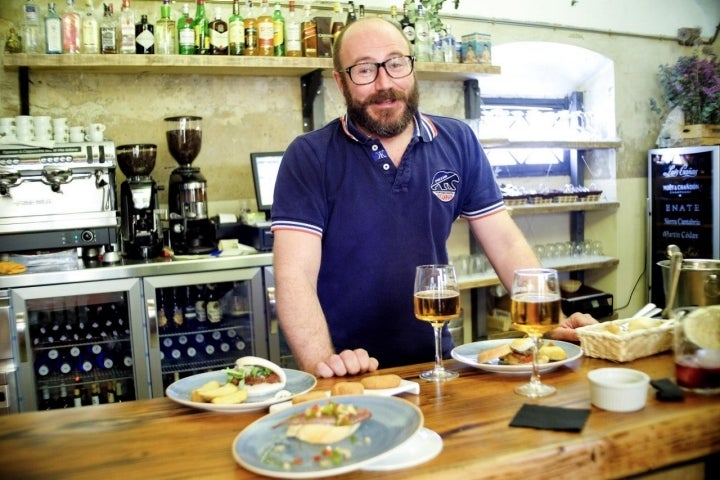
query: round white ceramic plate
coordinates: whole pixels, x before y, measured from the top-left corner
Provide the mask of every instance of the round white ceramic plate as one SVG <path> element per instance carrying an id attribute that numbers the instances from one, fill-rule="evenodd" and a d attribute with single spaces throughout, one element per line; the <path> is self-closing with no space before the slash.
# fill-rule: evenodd
<path id="1" fill-rule="evenodd" d="M 313 389 L 317 383 L 317 379 L 308 373 L 291 369 L 283 369 L 287 376 L 285 388 L 278 392 L 267 395 L 255 396 L 239 404 L 220 405 L 211 403 L 195 402 L 190 400 L 191 391 L 214 379 L 224 385 L 227 381 L 227 374 L 225 370 L 213 371 L 190 376 L 179 380 L 166 387 L 166 396 L 177 403 L 199 409 L 220 412 L 231 413 L 248 412 L 262 410 L 276 403 L 282 402 Z"/>
<path id="2" fill-rule="evenodd" d="M 357 395 L 332 397 L 314 402 L 305 402 L 284 410 L 264 416 L 247 426 L 235 439 L 232 446 L 232 454 L 239 465 L 252 472 L 276 478 L 298 479 L 317 478 L 341 474 L 360 469 L 393 454 L 423 427 L 423 416 L 419 408 L 405 400 L 394 397 Z M 325 446 L 311 444 L 286 436 L 286 428 L 282 423 L 290 417 L 302 413 L 314 404 L 324 405 L 331 401 L 343 404 L 350 404 L 362 409 L 368 409 L 372 414 L 371 418 L 363 422 L 354 434 L 331 446 L 349 452 L 350 456 L 337 464 L 323 465 L 313 459 L 321 454 Z"/>
<path id="3" fill-rule="evenodd" d="M 515 339 L 497 339 L 475 342 L 461 345 L 454 348 L 451 353 L 452 357 L 461 362 L 489 372 L 508 374 L 530 374 L 532 370 L 532 366 L 530 363 L 517 365 L 504 365 L 478 362 L 477 357 L 480 352 L 500 346 L 504 344 L 510 343 Z M 571 343 L 560 341 L 550 340 L 545 342 L 551 342 L 565 350 L 567 358 L 564 360 L 539 365 L 540 373 L 549 372 L 556 369 L 581 357 L 583 353 L 580 347 Z"/>

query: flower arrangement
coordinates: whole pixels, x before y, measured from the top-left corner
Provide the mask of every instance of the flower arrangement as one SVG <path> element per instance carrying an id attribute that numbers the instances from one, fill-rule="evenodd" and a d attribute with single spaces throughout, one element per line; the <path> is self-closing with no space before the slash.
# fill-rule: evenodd
<path id="1" fill-rule="evenodd" d="M 720 124 L 720 62 L 715 55 L 709 54 L 703 57 L 695 55 L 680 57 L 674 65 L 660 65 L 659 70 L 659 80 L 663 94 L 663 99 L 670 109 L 677 107 L 681 109 L 684 115 L 684 121 L 685 125 L 698 124 Z M 661 113 L 661 109 L 655 100 L 651 100 L 651 109 L 656 112 Z"/>

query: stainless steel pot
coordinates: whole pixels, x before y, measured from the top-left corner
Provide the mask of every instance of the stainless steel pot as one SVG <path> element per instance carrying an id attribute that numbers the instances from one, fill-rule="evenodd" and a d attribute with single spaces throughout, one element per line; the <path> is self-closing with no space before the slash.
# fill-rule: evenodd
<path id="1" fill-rule="evenodd" d="M 702 259 L 684 259 L 680 265 L 680 272 L 674 301 L 670 308 L 675 308 L 679 306 L 703 306 L 720 304 L 720 260 Z M 666 300 L 671 299 L 672 260 L 664 260 L 656 264 L 661 266 Z"/>

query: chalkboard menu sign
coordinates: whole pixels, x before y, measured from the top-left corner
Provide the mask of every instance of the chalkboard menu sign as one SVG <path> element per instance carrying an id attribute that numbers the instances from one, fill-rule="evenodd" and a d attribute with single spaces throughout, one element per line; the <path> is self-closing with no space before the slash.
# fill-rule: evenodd
<path id="1" fill-rule="evenodd" d="M 720 165 L 720 146 L 703 146 L 660 149 L 650 150 L 648 171 L 649 175 L 649 236 L 648 267 L 651 301 L 659 306 L 664 306 L 665 302 L 661 268 L 656 265 L 658 261 L 667 259 L 667 246 L 674 243 L 682 250 L 684 258 L 720 258 L 719 234 L 720 230 Z"/>

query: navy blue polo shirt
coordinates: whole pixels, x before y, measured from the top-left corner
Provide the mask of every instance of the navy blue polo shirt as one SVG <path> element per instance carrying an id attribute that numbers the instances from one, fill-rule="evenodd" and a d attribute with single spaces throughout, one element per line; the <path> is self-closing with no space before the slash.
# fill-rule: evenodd
<path id="1" fill-rule="evenodd" d="M 293 229 L 320 236 L 322 240 L 322 258 L 318 281 L 318 294 L 336 350 L 364 348 L 385 367 L 430 361 L 434 360 L 434 336 L 430 325 L 415 318 L 413 310 L 413 288 L 416 265 L 448 262 L 446 244 L 453 222 L 460 216 L 471 219 L 491 214 L 505 208 L 490 165 L 473 131 L 460 120 L 420 114 L 415 117 L 415 132 L 397 169 L 390 160 L 380 141 L 367 137 L 351 124 L 346 116 L 335 120 L 320 129 L 297 137 L 286 150 L 277 176 L 272 212 L 272 230 Z M 443 338 L 444 355 L 448 355 L 453 345 L 446 326 Z"/>

